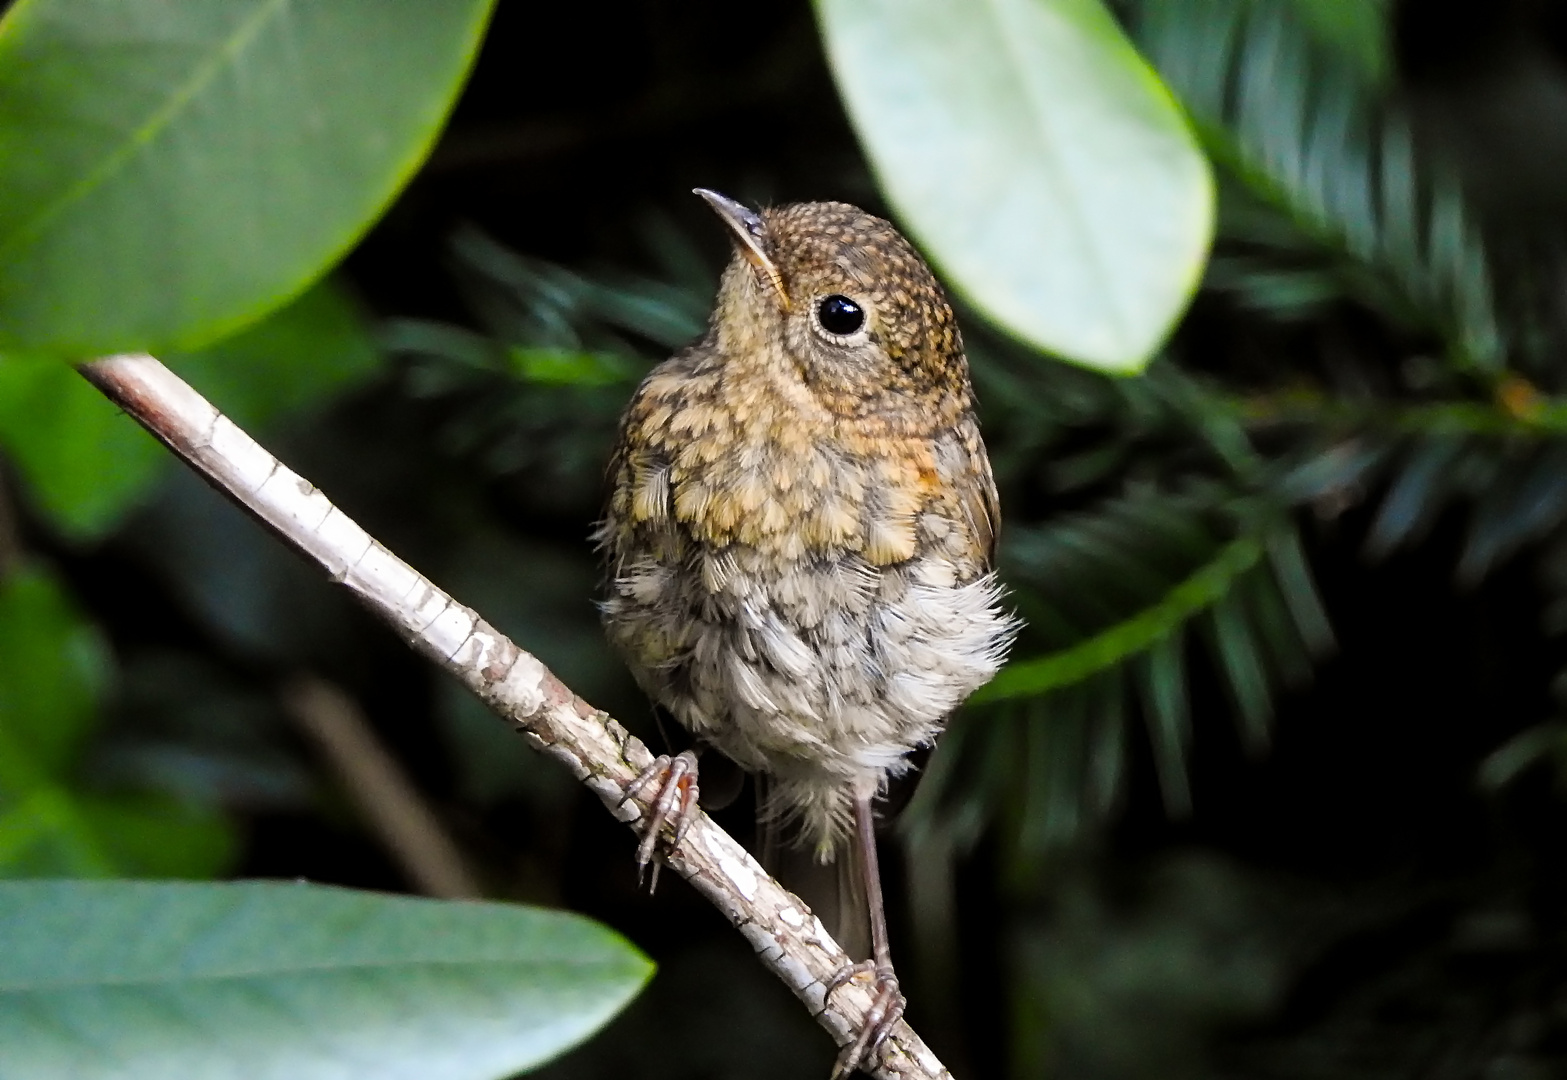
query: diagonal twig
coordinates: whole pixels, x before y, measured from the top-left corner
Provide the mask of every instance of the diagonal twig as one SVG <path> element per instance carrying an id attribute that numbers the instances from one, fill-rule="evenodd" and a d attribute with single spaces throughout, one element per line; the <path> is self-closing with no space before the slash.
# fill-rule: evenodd
<path id="1" fill-rule="evenodd" d="M 475 898 L 482 892 L 459 851 L 407 774 L 382 743 L 358 704 L 342 689 L 315 675 L 299 675 L 287 681 L 280 694 L 285 711 L 320 752 L 373 833 L 418 890 L 430 896 L 448 899 Z"/>
<path id="2" fill-rule="evenodd" d="M 530 744 L 565 765 L 621 820 L 634 823 L 648 810 L 643 798 L 621 805 L 622 792 L 652 760 L 651 752 L 612 718 L 584 702 L 534 658 L 375 541 L 306 480 L 290 470 L 150 355 L 128 354 L 92 361 L 79 368 L 88 380 L 225 494 L 272 529 L 282 540 L 321 565 L 368 608 L 402 633 L 410 645 L 448 670 L 502 718 L 516 725 Z M 766 965 L 793 991 L 841 1046 L 855 1036 L 872 1004 L 871 990 L 855 981 L 844 983 L 826 1000 L 825 986 L 851 962 L 806 905 L 774 881 L 746 851 L 704 814 L 697 817 L 683 845 L 669 856 L 668 866 L 685 878 L 741 931 Z M 907 1023 L 899 1021 L 871 1073 L 885 1080 L 951 1080 L 950 1074 Z"/>

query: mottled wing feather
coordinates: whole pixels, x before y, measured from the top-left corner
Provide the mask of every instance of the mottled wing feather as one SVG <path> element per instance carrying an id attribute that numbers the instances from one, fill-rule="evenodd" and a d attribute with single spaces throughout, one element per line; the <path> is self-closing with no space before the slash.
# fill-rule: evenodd
<path id="1" fill-rule="evenodd" d="M 655 377 L 687 362 L 689 348 L 657 366 L 639 384 L 621 417 L 612 449 L 604 474 L 606 511 L 596 530 L 594 538 L 599 546 L 611 579 L 618 571 L 618 562 L 624 555 L 637 519 L 632 503 L 635 492 L 634 482 L 640 469 L 644 472 L 649 465 L 649 432 L 642 430 L 647 421 L 650 388 Z"/>
<path id="2" fill-rule="evenodd" d="M 994 566 L 1001 524 L 999 500 L 990 464 L 982 442 L 977 422 L 971 415 L 965 419 L 960 428 L 963 446 L 968 453 L 970 468 L 959 482 L 961 501 L 978 544 L 984 552 L 985 565 L 988 569 Z"/>

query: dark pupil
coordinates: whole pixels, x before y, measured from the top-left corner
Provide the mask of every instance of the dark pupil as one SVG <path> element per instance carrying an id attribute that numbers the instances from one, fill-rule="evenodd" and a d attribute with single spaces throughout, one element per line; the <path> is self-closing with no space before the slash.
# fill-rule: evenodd
<path id="1" fill-rule="evenodd" d="M 818 320 L 823 329 L 835 335 L 847 335 L 855 333 L 863 326 L 865 317 L 860 306 L 845 296 L 833 295 L 823 299 L 818 308 Z"/>

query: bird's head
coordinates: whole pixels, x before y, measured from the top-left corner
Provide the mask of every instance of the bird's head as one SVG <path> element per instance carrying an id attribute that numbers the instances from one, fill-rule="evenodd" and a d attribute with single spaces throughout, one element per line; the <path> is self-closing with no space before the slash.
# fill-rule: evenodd
<path id="1" fill-rule="evenodd" d="M 947 403 L 965 408 L 970 398 L 967 367 L 956 319 L 942 289 L 924 260 L 890 223 L 844 202 L 798 203 L 756 212 L 714 191 L 696 189 L 729 228 L 736 251 L 722 279 L 712 329 L 725 355 L 782 355 L 827 408 L 841 415 L 885 414 Z"/>

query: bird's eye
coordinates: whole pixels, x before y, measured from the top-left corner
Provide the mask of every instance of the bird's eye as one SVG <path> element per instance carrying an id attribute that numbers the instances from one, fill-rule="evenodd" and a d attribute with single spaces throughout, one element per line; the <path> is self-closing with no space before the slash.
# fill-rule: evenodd
<path id="1" fill-rule="evenodd" d="M 847 297 L 835 294 L 827 297 L 821 301 L 817 308 L 817 320 L 822 329 L 833 335 L 844 336 L 851 335 L 861 329 L 865 321 L 865 314 L 861 306 Z"/>

